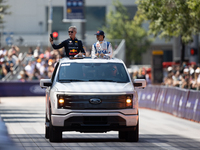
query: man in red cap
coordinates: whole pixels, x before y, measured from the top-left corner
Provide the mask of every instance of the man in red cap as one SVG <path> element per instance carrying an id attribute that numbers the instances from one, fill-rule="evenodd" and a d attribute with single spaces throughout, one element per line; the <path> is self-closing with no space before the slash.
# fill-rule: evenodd
<path id="1" fill-rule="evenodd" d="M 100 57 L 101 58 L 108 58 L 110 57 L 111 59 L 112 55 L 112 48 L 111 43 L 104 40 L 105 36 L 103 31 L 102 30 L 98 30 L 95 35 L 96 35 L 96 37 L 98 41 L 92 45 L 92 52 L 91 54 L 92 58 Z"/>

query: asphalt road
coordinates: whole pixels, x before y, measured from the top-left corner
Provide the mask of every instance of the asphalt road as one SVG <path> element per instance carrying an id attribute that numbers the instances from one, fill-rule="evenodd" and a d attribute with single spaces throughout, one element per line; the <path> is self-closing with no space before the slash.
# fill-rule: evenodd
<path id="1" fill-rule="evenodd" d="M 195 150 L 200 149 L 200 123 L 193 122 L 185 119 L 178 118 L 168 114 L 150 110 L 144 109 L 139 109 L 140 121 L 139 127 L 140 137 L 139 142 L 136 143 L 126 142 L 123 140 L 118 139 L 118 133 L 113 131 L 114 132 L 102 133 L 90 133 L 68 132 L 64 132 L 63 137 L 63 141 L 60 143 L 51 143 L 44 137 L 45 105 L 45 97 L 11 97 L 7 98 L 0 98 L 0 116 L 7 126 L 9 135 L 11 139 L 15 144 L 14 149 L 18 148 L 24 150 L 44 150 L 42 149 L 51 150 L 59 150 L 63 149 L 68 150 L 128 150 L 139 149 L 146 150 L 144 149 L 153 150 L 177 150 L 179 149 L 184 150 L 188 150 L 192 149 Z"/>

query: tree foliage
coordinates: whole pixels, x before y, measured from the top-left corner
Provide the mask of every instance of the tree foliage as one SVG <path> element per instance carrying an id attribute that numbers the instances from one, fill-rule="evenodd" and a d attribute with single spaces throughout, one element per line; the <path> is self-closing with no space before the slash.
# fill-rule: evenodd
<path id="1" fill-rule="evenodd" d="M 176 37 L 181 36 L 182 40 L 183 43 L 186 44 L 192 41 L 193 37 L 192 36 L 199 33 L 200 31 L 200 1 L 198 0 L 138 0 L 138 10 L 137 14 L 134 19 L 136 23 L 140 24 L 144 21 L 149 21 L 149 33 L 154 35 L 155 36 L 159 35 L 161 38 L 165 38 L 166 40 L 170 40 L 171 38 L 175 36 Z"/>
<path id="2" fill-rule="evenodd" d="M 2 24 L 4 22 L 3 19 L 5 15 L 9 15 L 10 13 L 11 12 L 7 12 L 7 11 L 9 7 L 10 6 L 5 4 L 5 0 L 0 0 L 0 24 Z"/>
<path id="3" fill-rule="evenodd" d="M 115 6 L 116 10 L 114 11 L 110 11 L 106 17 L 106 26 L 103 27 L 103 29 L 106 33 L 107 38 L 110 39 L 125 39 L 126 43 L 126 64 L 129 65 L 133 61 L 136 63 L 140 63 L 142 58 L 142 53 L 144 53 L 147 49 L 151 42 L 152 41 L 147 38 L 147 34 L 146 32 L 141 26 L 141 24 L 137 24 L 137 26 L 132 18 L 130 21 L 129 16 L 127 10 L 118 0 L 116 1 L 114 1 L 113 4 Z"/>

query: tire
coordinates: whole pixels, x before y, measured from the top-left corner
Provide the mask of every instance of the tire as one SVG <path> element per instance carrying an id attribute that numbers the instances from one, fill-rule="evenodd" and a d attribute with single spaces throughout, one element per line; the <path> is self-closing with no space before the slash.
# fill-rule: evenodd
<path id="1" fill-rule="evenodd" d="M 45 138 L 48 139 L 49 139 L 49 126 L 48 128 L 45 124 Z M 46 116 L 45 123 L 49 123 L 49 121 L 47 117 L 47 113 Z"/>
<path id="2" fill-rule="evenodd" d="M 125 138 L 127 142 L 138 142 L 139 138 L 139 121 L 137 125 L 134 129 L 135 130 L 127 131 L 126 134 L 126 138 Z"/>
<path id="3" fill-rule="evenodd" d="M 118 138 L 121 139 L 125 139 L 126 137 L 126 132 L 124 131 L 119 131 L 118 134 Z"/>
<path id="4" fill-rule="evenodd" d="M 49 141 L 52 142 L 61 142 L 62 140 L 62 130 L 57 127 L 53 126 L 51 121 L 51 117 L 50 117 L 49 128 Z M 51 112 L 50 115 L 51 116 Z"/>

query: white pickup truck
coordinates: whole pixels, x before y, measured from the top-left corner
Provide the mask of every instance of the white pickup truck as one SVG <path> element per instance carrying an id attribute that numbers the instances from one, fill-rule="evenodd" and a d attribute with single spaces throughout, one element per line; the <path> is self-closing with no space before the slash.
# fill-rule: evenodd
<path id="1" fill-rule="evenodd" d="M 93 59 L 89 58 L 79 59 L 74 59 L 64 58 L 59 60 L 56 65 L 53 73 L 51 79 L 40 79 L 40 85 L 42 88 L 46 88 L 46 130 L 45 137 L 51 141 L 49 142 L 57 142 L 62 141 L 62 132 L 67 131 L 90 132 L 99 132 L 118 131 L 119 138 L 128 141 L 137 142 L 139 138 L 139 126 L 138 103 L 138 94 L 134 87 L 141 88 L 146 87 L 146 81 L 143 79 L 135 79 L 133 83 L 123 62 L 123 61 L 115 58 L 109 59 Z"/>

